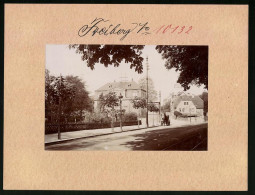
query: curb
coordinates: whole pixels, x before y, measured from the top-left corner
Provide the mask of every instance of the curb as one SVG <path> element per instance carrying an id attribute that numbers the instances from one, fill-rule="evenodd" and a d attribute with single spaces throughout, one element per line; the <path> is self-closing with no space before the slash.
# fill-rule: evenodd
<path id="1" fill-rule="evenodd" d="M 143 128 L 135 129 L 124 131 L 118 132 L 108 133 L 96 135 L 87 136 L 74 138 L 69 139 L 61 140 L 50 142 L 45 143 L 45 147 L 46 146 L 54 145 L 64 143 L 71 141 L 80 139 L 89 138 L 101 136 L 114 134 L 128 132 L 132 131 L 136 131 L 146 129 L 158 127 L 160 126 L 155 126 L 153 127 Z"/>

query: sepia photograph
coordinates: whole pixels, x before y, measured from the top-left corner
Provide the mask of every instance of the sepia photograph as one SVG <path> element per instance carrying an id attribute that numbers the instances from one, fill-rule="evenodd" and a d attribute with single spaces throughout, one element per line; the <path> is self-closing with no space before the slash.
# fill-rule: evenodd
<path id="1" fill-rule="evenodd" d="M 97 45 L 71 44 L 69 45 L 46 45 L 45 88 L 45 150 L 86 150 L 109 151 L 208 151 L 208 46 L 202 45 Z"/>

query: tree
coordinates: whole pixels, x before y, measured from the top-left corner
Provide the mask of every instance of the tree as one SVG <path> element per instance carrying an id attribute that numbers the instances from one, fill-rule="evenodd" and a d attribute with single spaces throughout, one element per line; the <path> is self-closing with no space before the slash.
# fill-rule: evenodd
<path id="1" fill-rule="evenodd" d="M 114 109 L 114 107 L 119 105 L 119 100 L 115 92 L 109 92 L 109 93 L 105 95 L 101 94 L 100 93 L 99 99 L 100 105 L 100 109 L 101 111 L 105 111 L 105 109 L 110 108 L 110 109 Z"/>
<path id="2" fill-rule="evenodd" d="M 154 125 L 154 112 L 158 112 L 159 110 L 159 109 L 154 103 L 150 103 L 149 105 L 148 103 L 148 111 L 153 112 L 152 117 L 153 115 L 153 127 Z"/>
<path id="3" fill-rule="evenodd" d="M 205 117 L 208 112 L 208 92 L 204 92 L 199 96 L 204 102 L 204 115 Z"/>
<path id="4" fill-rule="evenodd" d="M 166 60 L 165 65 L 166 68 L 169 69 L 175 68 L 176 71 L 180 71 L 180 75 L 177 81 L 179 83 L 183 86 L 185 91 L 189 89 L 191 84 L 194 84 L 199 86 L 203 84 L 203 86 L 204 84 L 206 89 L 208 89 L 208 46 L 176 46 L 158 45 L 157 47 L 156 45 L 156 49 L 162 56 L 162 58 Z"/>
<path id="5" fill-rule="evenodd" d="M 45 72 L 45 118 L 49 121 L 54 122 L 58 122 L 63 121 L 67 122 L 73 119 L 83 120 L 85 110 L 86 111 L 92 111 L 92 101 L 88 93 L 85 88 L 85 84 L 78 77 L 70 76 L 65 77 L 61 76 L 56 77 L 50 74 L 47 69 Z"/>
<path id="6" fill-rule="evenodd" d="M 82 61 L 86 61 L 87 62 L 87 66 L 91 68 L 92 70 L 96 67 L 95 66 L 96 63 L 100 63 L 107 67 L 110 65 L 114 65 L 114 67 L 118 67 L 123 60 L 125 60 L 125 63 L 130 63 L 130 69 L 135 68 L 135 69 L 138 73 L 142 73 L 143 72 L 143 68 L 142 63 L 144 59 L 141 56 L 144 45 L 88 45 L 78 44 L 69 45 L 70 50 L 71 49 L 75 49 L 76 53 L 83 55 L 81 57 Z"/>
<path id="7" fill-rule="evenodd" d="M 149 104 L 148 105 L 148 110 L 151 112 L 158 112 L 159 110 L 159 109 L 155 104 L 151 103 Z"/>
<path id="8" fill-rule="evenodd" d="M 142 108 L 142 109 L 146 108 L 146 99 L 144 99 L 146 98 L 136 97 L 130 101 L 132 102 L 134 108 L 137 109 Z"/>
<path id="9" fill-rule="evenodd" d="M 67 115 L 66 114 L 66 108 L 67 102 L 73 101 L 75 94 L 75 92 L 72 86 L 66 80 L 63 76 L 59 76 L 57 77 L 50 75 L 48 70 L 46 70 L 45 75 L 45 118 L 51 121 L 59 121 L 57 122 L 65 121 Z"/>
<path id="10" fill-rule="evenodd" d="M 151 102 L 156 100 L 157 98 L 157 91 L 155 89 L 153 81 L 149 76 L 148 81 L 148 101 Z M 145 77 L 141 78 L 138 82 L 139 85 L 142 89 L 147 90 L 147 79 L 148 78 Z"/>
<path id="11" fill-rule="evenodd" d="M 72 86 L 75 93 L 75 96 L 73 100 L 68 102 L 66 106 L 66 112 L 70 114 L 68 115 L 71 116 L 71 114 L 74 119 L 75 117 L 75 121 L 78 120 L 80 121 L 84 119 L 84 117 L 85 111 L 89 111 L 91 112 L 93 108 L 93 104 L 92 100 L 89 96 L 89 94 L 85 87 L 85 83 L 78 77 L 76 76 L 67 76 L 66 79 L 67 82 Z"/>
<path id="12" fill-rule="evenodd" d="M 109 93 L 105 95 L 101 94 L 100 94 L 99 98 L 100 104 L 100 110 L 108 112 L 110 112 L 112 118 L 111 125 L 113 131 L 114 125 L 113 125 L 115 114 L 116 116 L 116 111 L 114 107 L 118 106 L 119 104 L 119 100 L 115 92 L 109 92 Z M 107 108 L 109 109 L 111 110 L 107 110 Z"/>
<path id="13" fill-rule="evenodd" d="M 136 97 L 130 101 L 132 102 L 134 108 L 137 109 L 142 109 L 146 108 L 147 105 L 146 100 L 145 98 L 137 97 Z M 139 113 L 137 116 L 138 124 L 138 129 L 139 127 Z"/>
<path id="14" fill-rule="evenodd" d="M 194 84 L 199 86 L 203 84 L 207 90 L 208 88 L 208 46 L 181 46 L 157 45 L 156 48 L 157 52 L 161 54 L 162 58 L 166 60 L 165 65 L 167 69 L 175 68 L 175 70 L 181 72 L 177 82 L 181 84 L 184 88 L 184 90 L 187 90 L 191 87 L 189 86 Z M 92 45 L 74 44 L 69 46 L 70 49 L 75 49 L 76 53 L 81 54 L 81 60 L 87 62 L 87 66 L 93 70 L 96 63 L 100 63 L 107 67 L 111 65 L 118 67 L 123 60 L 127 63 L 130 63 L 130 69 L 135 68 L 135 71 L 139 73 L 143 72 L 143 64 L 144 59 L 141 55 L 145 45 Z"/>

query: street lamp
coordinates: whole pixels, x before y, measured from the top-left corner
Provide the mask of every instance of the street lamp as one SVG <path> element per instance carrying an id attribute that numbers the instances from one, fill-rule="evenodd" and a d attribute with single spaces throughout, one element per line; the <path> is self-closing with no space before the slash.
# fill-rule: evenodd
<path id="1" fill-rule="evenodd" d="M 121 131 L 123 131 L 122 128 L 122 99 L 123 97 L 121 93 L 120 93 L 119 97 L 120 103 L 120 127 Z"/>

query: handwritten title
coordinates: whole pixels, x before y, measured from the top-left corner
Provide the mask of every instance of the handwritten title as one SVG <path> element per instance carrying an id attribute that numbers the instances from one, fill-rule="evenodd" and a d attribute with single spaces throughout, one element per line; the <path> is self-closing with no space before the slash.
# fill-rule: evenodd
<path id="1" fill-rule="evenodd" d="M 97 35 L 104 36 L 113 36 L 111 35 L 119 36 L 121 41 L 125 39 L 126 37 L 132 33 L 143 35 L 146 35 L 154 33 L 157 34 L 165 34 L 169 33 L 174 34 L 172 33 L 179 34 L 189 34 L 193 27 L 192 26 L 188 26 L 174 25 L 173 24 L 167 25 L 162 25 L 152 31 L 150 27 L 148 26 L 148 22 L 136 23 L 131 23 L 130 22 L 129 27 L 126 27 L 121 24 L 113 24 L 109 21 L 111 20 L 106 20 L 102 18 L 96 18 L 89 24 L 84 25 L 79 29 L 78 34 L 80 37 L 89 36 L 93 36 Z"/>
<path id="2" fill-rule="evenodd" d="M 150 31 L 150 27 L 146 26 L 148 25 L 148 22 L 144 23 L 131 23 L 131 27 L 129 28 L 122 27 L 122 25 L 121 24 L 117 24 L 115 25 L 110 23 L 110 21 L 102 18 L 95 18 L 91 23 L 91 25 L 85 25 L 80 28 L 78 32 L 78 35 L 81 37 L 85 36 L 90 34 L 92 36 L 97 35 L 95 34 L 107 36 L 111 35 L 115 35 L 120 36 L 120 40 L 124 40 L 131 32 L 133 32 L 137 34 L 150 34 L 149 29 Z"/>

